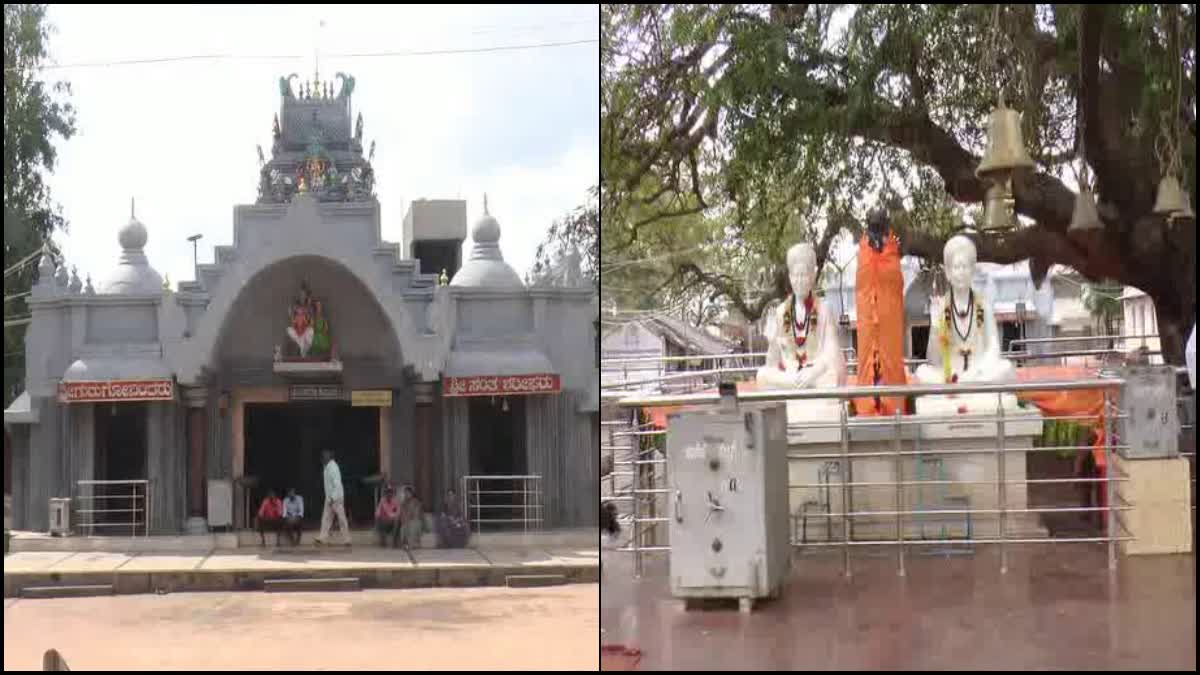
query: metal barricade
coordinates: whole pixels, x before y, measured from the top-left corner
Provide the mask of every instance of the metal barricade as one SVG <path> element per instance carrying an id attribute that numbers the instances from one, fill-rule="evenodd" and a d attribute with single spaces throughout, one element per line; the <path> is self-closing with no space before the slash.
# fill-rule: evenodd
<path id="1" fill-rule="evenodd" d="M 803 455 L 804 460 L 840 463 L 841 506 L 820 516 L 842 521 L 841 541 L 792 541 L 796 547 L 842 547 L 846 577 L 851 576 L 850 549 L 865 546 L 895 546 L 899 574 L 904 574 L 907 549 L 961 544 L 998 546 L 1002 573 L 1007 571 L 1010 546 L 1045 543 L 1104 543 L 1107 547 L 1109 569 L 1116 569 L 1116 542 L 1133 540 L 1119 516 L 1133 507 L 1117 498 L 1114 485 L 1129 479 L 1114 469 L 1113 452 L 1121 447 L 1115 437 L 1115 423 L 1124 416 L 1112 397 L 1126 382 L 1118 377 L 1085 380 L 999 384 L 917 385 L 739 392 L 738 400 L 745 403 L 836 398 L 842 403 L 839 421 L 814 426 L 841 428 L 840 450 Z M 1106 475 L 1098 478 L 1054 478 L 1032 479 L 1006 471 L 1006 460 L 1012 453 L 1090 451 L 1096 446 L 1008 447 L 1004 440 L 1006 424 L 1014 423 L 999 397 L 1017 392 L 1103 390 L 1104 408 L 1099 447 L 1105 459 Z M 915 446 L 908 451 L 900 440 L 921 435 L 903 431 L 910 426 L 962 421 L 957 417 L 901 416 L 854 419 L 854 427 L 886 426 L 890 443 L 875 452 L 850 452 L 848 402 L 855 397 L 914 397 L 947 394 L 997 394 L 996 413 L 972 415 L 970 421 L 995 424 L 997 442 L 990 447 L 942 448 L 937 450 Z M 906 535 L 905 522 L 929 517 L 932 512 L 921 504 L 906 506 L 905 489 L 944 485 L 977 486 L 994 490 L 995 508 L 974 508 L 968 500 L 961 508 L 938 508 L 936 516 L 959 515 L 975 520 L 962 538 L 914 538 Z M 1101 536 L 1055 537 L 1013 536 L 1007 531 L 1012 518 L 1056 512 L 1102 512 L 1106 518 Z M 1038 507 L 1010 503 L 1009 488 L 1051 483 L 1100 484 L 1107 498 L 1104 506 L 1060 506 Z M 996 477 L 991 480 L 950 480 L 938 475 L 935 479 L 905 480 L 904 463 L 934 456 L 974 456 L 995 462 Z M 653 479 L 656 474 L 635 472 L 636 481 L 629 491 L 633 505 L 633 535 L 630 545 L 617 549 L 635 554 L 635 574 L 642 575 L 644 554 L 671 550 L 669 546 L 643 546 L 641 534 L 669 518 L 644 515 L 639 506 L 670 491 Z M 650 406 L 705 406 L 720 402 L 717 393 L 670 396 L 630 397 L 615 402 L 622 409 Z M 851 501 L 851 488 L 888 488 L 896 490 L 895 508 L 856 510 Z M 865 540 L 851 534 L 855 519 L 895 518 L 895 536 Z M 891 463 L 895 472 L 891 480 L 855 480 L 853 462 L 872 458 Z M 980 517 L 993 519 L 999 524 L 995 532 L 984 535 L 978 533 Z M 829 490 L 829 479 L 815 483 L 789 483 L 789 488 Z M 665 465 L 665 458 L 639 458 L 634 462 Z M 1079 415 L 1038 419 L 1076 420 L 1096 418 Z M 663 430 L 622 433 L 629 436 L 637 434 L 666 434 Z"/>
<path id="2" fill-rule="evenodd" d="M 524 532 L 541 530 L 544 520 L 542 475 L 469 475 L 463 477 L 464 513 L 474 532 L 481 532 L 485 525 L 495 526 L 499 529 L 520 524 Z M 520 517 L 500 517 L 506 515 Z"/>
<path id="3" fill-rule="evenodd" d="M 79 520 L 79 530 L 89 536 L 93 536 L 97 528 L 128 528 L 131 536 L 136 536 L 140 527 L 143 536 L 148 536 L 152 514 L 152 505 L 149 480 L 77 480 L 74 511 Z M 129 519 L 122 518 L 122 514 Z"/>

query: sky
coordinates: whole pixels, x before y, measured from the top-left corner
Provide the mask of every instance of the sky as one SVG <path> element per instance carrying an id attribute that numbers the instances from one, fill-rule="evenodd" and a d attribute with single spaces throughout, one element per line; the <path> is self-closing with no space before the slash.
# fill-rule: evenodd
<path id="1" fill-rule="evenodd" d="M 145 251 L 152 266 L 176 285 L 193 277 L 192 235 L 200 233 L 199 262 L 213 261 L 213 246 L 233 244 L 233 206 L 255 202 L 258 176 L 257 145 L 270 157 L 272 116 L 279 111 L 278 78 L 294 72 L 311 81 L 316 57 L 323 82 L 341 71 L 356 76 L 352 115 L 363 114 L 365 147 L 377 142 L 374 164 L 384 240 L 399 243 L 406 206 L 414 199 L 466 198 L 468 229 L 482 213 L 483 193 L 502 228 L 501 249 L 506 259 L 523 277 L 550 223 L 585 202 L 587 189 L 598 181 L 599 106 L 598 5 L 382 6 L 151 6 L 50 5 L 50 65 L 47 81 L 68 80 L 77 112 L 77 135 L 58 144 L 58 166 L 48 182 L 70 228 L 55 235 L 68 263 L 98 283 L 115 268 L 120 251 L 116 233 L 129 219 L 131 197 L 149 234 Z M 585 44 L 477 53 L 361 57 L 354 54 L 477 49 L 575 41 Z M 250 57 L 91 67 L 87 64 L 216 54 Z"/>

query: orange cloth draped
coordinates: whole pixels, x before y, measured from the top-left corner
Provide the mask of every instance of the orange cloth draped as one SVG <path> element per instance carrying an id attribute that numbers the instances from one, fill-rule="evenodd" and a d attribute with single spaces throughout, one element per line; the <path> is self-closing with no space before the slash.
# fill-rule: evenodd
<path id="1" fill-rule="evenodd" d="M 1103 430 L 1104 421 L 1104 389 L 1099 389 L 1065 391 L 1035 391 L 1018 393 L 1018 399 L 1032 403 L 1048 418 L 1065 416 L 1086 418 L 1072 421 L 1092 428 L 1097 431 Z M 1094 369 L 1065 366 L 1041 366 L 1017 368 L 1018 381 L 1095 379 L 1096 375 Z M 1103 448 L 1103 435 L 1098 433 L 1094 440 L 1092 454 L 1096 465 L 1101 471 L 1105 470 L 1106 461 Z M 1118 401 L 1119 390 L 1115 387 L 1108 391 L 1115 405 Z"/>
<path id="2" fill-rule="evenodd" d="M 856 277 L 858 386 L 886 385 L 902 385 L 907 383 L 903 347 L 904 313 L 903 299 L 904 283 L 900 265 L 899 241 L 890 231 L 881 251 L 877 251 L 869 244 L 868 235 L 864 234 L 860 240 Z M 903 398 L 895 397 L 855 399 L 854 404 L 857 416 L 892 415 L 898 410 L 903 411 Z"/>

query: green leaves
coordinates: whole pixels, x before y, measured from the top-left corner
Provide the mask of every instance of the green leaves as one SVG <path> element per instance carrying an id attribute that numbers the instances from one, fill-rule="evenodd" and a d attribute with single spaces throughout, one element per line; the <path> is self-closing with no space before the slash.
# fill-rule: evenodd
<path id="1" fill-rule="evenodd" d="M 66 224 L 45 183 L 44 175 L 54 170 L 56 157 L 55 137 L 67 140 L 75 133 L 74 108 L 62 99 L 69 94 L 69 85 L 62 83 L 49 84 L 41 80 L 41 66 L 47 55 L 46 44 L 51 27 L 45 22 L 45 5 L 5 4 L 4 10 L 4 266 L 6 270 L 32 252 L 37 250 L 56 228 L 65 228 Z M 4 403 L 6 407 L 21 390 L 24 373 L 24 325 L 4 330 Z M 28 292 L 34 277 L 35 265 L 28 265 L 18 272 L 4 276 L 5 296 Z M 27 306 L 22 298 L 4 303 L 5 318 L 29 314 Z"/>

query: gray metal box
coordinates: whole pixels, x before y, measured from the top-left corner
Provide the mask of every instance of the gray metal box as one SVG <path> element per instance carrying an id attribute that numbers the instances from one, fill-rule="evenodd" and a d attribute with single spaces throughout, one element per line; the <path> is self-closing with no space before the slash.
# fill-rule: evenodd
<path id="1" fill-rule="evenodd" d="M 209 479 L 207 494 L 208 498 L 207 519 L 209 527 L 233 527 L 233 485 L 231 480 L 225 479 Z"/>
<path id="2" fill-rule="evenodd" d="M 777 595 L 790 569 L 786 411 L 782 403 L 768 406 L 746 406 L 732 409 L 681 412 L 670 416 L 667 440 L 669 487 L 670 576 L 672 593 L 679 598 L 725 597 L 742 599 L 745 610 L 753 599 Z"/>
<path id="3" fill-rule="evenodd" d="M 1177 457 L 1180 428 L 1176 395 L 1177 379 L 1174 366 L 1128 366 L 1124 372 L 1125 384 L 1121 393 L 1120 406 L 1125 415 L 1118 426 L 1118 444 L 1125 447 L 1117 451 L 1124 457 L 1130 459 L 1156 459 Z"/>

